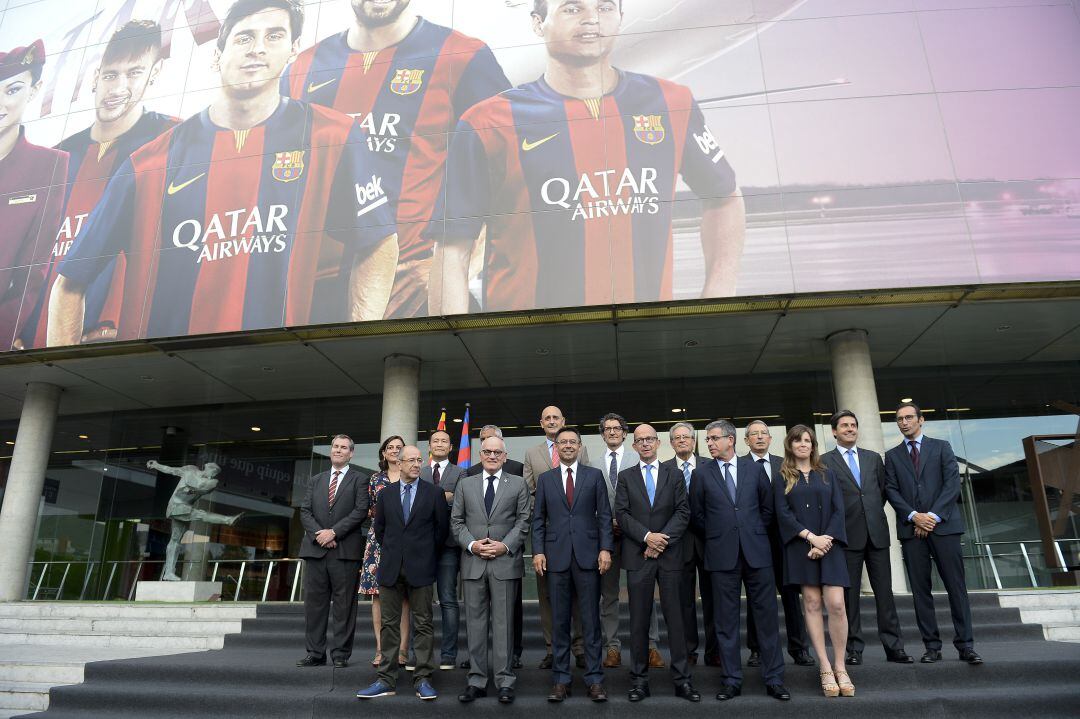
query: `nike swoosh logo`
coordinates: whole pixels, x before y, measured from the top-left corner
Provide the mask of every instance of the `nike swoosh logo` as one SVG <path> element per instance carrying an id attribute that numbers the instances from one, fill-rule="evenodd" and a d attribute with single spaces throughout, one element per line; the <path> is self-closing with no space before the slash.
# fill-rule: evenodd
<path id="1" fill-rule="evenodd" d="M 527 139 L 523 139 L 521 147 L 524 152 L 528 152 L 557 137 L 561 133 L 557 132 L 549 136 L 541 139 L 535 142 L 530 143 Z"/>
<path id="2" fill-rule="evenodd" d="M 205 172 L 179 185 L 176 185 L 170 182 L 170 184 L 167 190 L 167 194 L 171 196 L 184 189 L 188 186 L 205 176 Z"/>
<path id="3" fill-rule="evenodd" d="M 307 90 L 309 94 L 313 93 L 322 88 L 327 86 L 335 81 L 335 79 L 333 79 L 317 84 L 313 83 L 309 83 Z"/>

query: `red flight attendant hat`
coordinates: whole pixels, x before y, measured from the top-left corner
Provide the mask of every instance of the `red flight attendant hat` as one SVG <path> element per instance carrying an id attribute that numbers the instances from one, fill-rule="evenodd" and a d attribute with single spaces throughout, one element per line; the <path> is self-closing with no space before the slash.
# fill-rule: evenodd
<path id="1" fill-rule="evenodd" d="M 40 71 L 45 62 L 46 56 L 43 40 L 39 39 L 28 46 L 18 47 L 6 52 L 0 52 L 0 82 L 25 71 L 30 71 L 36 78 L 40 76 Z"/>

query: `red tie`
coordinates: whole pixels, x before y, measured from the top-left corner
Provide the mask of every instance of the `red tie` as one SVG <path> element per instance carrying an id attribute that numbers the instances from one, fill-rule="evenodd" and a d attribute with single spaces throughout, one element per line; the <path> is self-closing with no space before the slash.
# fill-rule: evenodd
<path id="1" fill-rule="evenodd" d="M 919 452 L 917 443 L 914 441 L 910 441 L 910 452 L 913 465 L 916 475 L 918 474 L 919 470 Z"/>
<path id="2" fill-rule="evenodd" d="M 556 451 L 556 447 L 554 443 L 552 443 L 551 450 L 551 465 L 553 468 L 558 467 L 559 463 L 558 456 Z"/>
<path id="3" fill-rule="evenodd" d="M 341 472 L 340 470 L 335 470 L 332 477 L 329 487 L 328 504 L 331 511 L 336 501 L 336 492 L 338 487 L 338 483 Z"/>
<path id="4" fill-rule="evenodd" d="M 433 468 L 433 482 L 435 485 L 439 485 L 441 476 L 440 467 L 440 463 L 436 463 Z"/>
<path id="5" fill-rule="evenodd" d="M 565 491 L 568 505 L 572 506 L 573 504 L 574 484 L 572 470 L 569 466 L 566 470 L 566 482 Z"/>

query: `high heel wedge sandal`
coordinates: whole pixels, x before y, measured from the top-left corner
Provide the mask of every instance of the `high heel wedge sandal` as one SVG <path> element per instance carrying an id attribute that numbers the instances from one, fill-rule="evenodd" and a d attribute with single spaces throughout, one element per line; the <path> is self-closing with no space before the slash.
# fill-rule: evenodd
<path id="1" fill-rule="evenodd" d="M 845 671 L 840 672 L 836 672 L 835 677 L 837 681 L 840 695 L 844 697 L 855 697 L 855 687 L 851 680 L 849 674 Z"/>
<path id="2" fill-rule="evenodd" d="M 839 687 L 836 681 L 834 673 L 831 671 L 820 671 L 821 685 L 825 697 L 835 697 L 839 696 Z"/>

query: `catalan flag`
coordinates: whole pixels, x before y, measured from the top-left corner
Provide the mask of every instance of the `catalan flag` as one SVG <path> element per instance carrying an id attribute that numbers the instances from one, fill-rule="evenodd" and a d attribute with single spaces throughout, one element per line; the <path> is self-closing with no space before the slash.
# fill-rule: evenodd
<path id="1" fill-rule="evenodd" d="M 467 403 L 463 421 L 461 439 L 459 445 L 458 458 L 456 464 L 464 470 L 469 468 L 471 461 L 470 432 L 470 409 Z"/>

